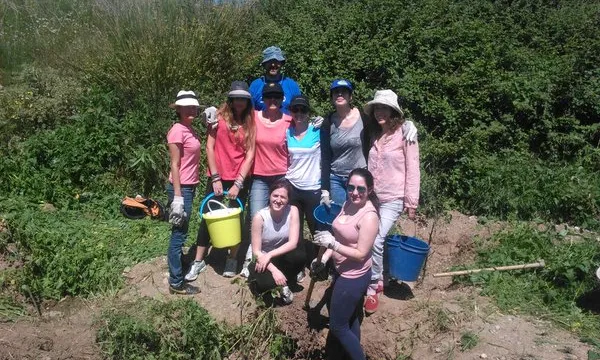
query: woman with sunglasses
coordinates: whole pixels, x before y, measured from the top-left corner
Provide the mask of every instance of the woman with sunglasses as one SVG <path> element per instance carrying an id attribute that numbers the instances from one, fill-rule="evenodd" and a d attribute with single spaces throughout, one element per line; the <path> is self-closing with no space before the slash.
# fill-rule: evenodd
<path id="1" fill-rule="evenodd" d="M 330 87 L 330 99 L 335 111 L 326 117 L 322 125 L 321 137 L 322 161 L 321 167 L 322 171 L 321 180 L 322 190 L 321 195 L 321 203 L 328 204 L 332 201 L 341 205 L 346 199 L 345 184 L 347 183 L 348 175 L 353 168 L 366 168 L 372 137 L 367 116 L 358 109 L 352 105 L 353 95 L 353 87 L 349 80 L 338 79 L 333 81 Z M 409 142 L 416 139 L 417 129 L 411 121 L 407 121 L 402 125 L 405 129 L 404 135 Z"/>
<path id="2" fill-rule="evenodd" d="M 192 204 L 196 187 L 199 182 L 198 169 L 201 149 L 199 137 L 191 126 L 194 119 L 198 116 L 199 103 L 194 91 L 178 91 L 175 103 L 170 105 L 177 113 L 179 121 L 172 126 L 167 135 L 167 140 L 170 158 L 170 167 L 169 182 L 167 186 L 167 191 L 170 209 L 169 222 L 173 224 L 172 228 L 167 257 L 169 270 L 169 293 L 188 295 L 197 293 L 198 289 L 184 282 L 184 277 L 181 258 L 183 245 L 187 237 L 190 216 L 192 211 Z"/>
<path id="3" fill-rule="evenodd" d="M 374 189 L 373 177 L 369 171 L 363 168 L 353 169 L 349 174 L 347 186 L 348 199 L 344 204 L 340 213 L 332 223 L 333 235 L 328 231 L 318 231 L 314 239 L 314 243 L 327 248 L 323 256 L 324 262 L 332 256 L 336 272 L 331 287 L 331 298 L 329 308 L 329 332 L 327 340 L 327 353 L 329 358 L 365 359 L 365 355 L 360 343 L 360 326 L 359 317 L 363 296 L 370 282 L 371 276 L 371 257 L 372 247 L 378 231 L 379 220 L 378 211 L 379 202 Z"/>
<path id="4" fill-rule="evenodd" d="M 254 112 L 256 123 L 255 154 L 249 203 L 251 219 L 254 219 L 256 213 L 267 206 L 269 202 L 269 188 L 276 181 L 285 177 L 288 164 L 288 151 L 286 141 L 286 132 L 293 118 L 280 111 L 284 95 L 281 85 L 277 83 L 270 83 L 265 85 L 262 91 L 262 96 L 265 106 L 264 110 Z M 247 251 L 241 275 L 245 277 L 249 275 L 248 268 L 252 255 L 251 246 Z"/>
<path id="5" fill-rule="evenodd" d="M 249 282 L 259 294 L 264 294 L 277 286 L 281 286 L 280 297 L 284 305 L 292 302 L 293 298 L 289 285 L 296 281 L 296 274 L 304 267 L 305 255 L 301 248 L 297 246 L 300 225 L 298 211 L 296 207 L 289 204 L 289 195 L 291 191 L 291 184 L 285 179 L 279 179 L 270 186 L 268 206 L 258 211 L 252 219 L 251 240 L 251 249 L 256 260 L 249 265 Z"/>
<path id="6" fill-rule="evenodd" d="M 306 219 L 310 232 L 314 235 L 316 230 L 316 223 L 313 213 L 315 207 L 319 205 L 321 182 L 321 175 L 320 162 L 321 158 L 320 139 L 320 130 L 309 122 L 310 105 L 308 99 L 301 94 L 293 98 L 290 104 L 290 109 L 293 121 L 286 134 L 289 157 L 286 179 L 292 184 L 292 192 L 290 198 L 291 204 L 298 208 L 300 219 L 300 247 L 306 248 L 308 261 L 315 257 L 314 244 L 305 244 L 302 230 L 304 219 Z M 297 280 L 302 281 L 305 272 L 300 272 Z"/>
<path id="7" fill-rule="evenodd" d="M 208 177 L 206 195 L 212 192 L 217 196 L 223 196 L 224 190 L 228 191 L 227 198 L 232 199 L 239 198 L 242 203 L 246 202 L 250 180 L 248 176 L 254 160 L 256 128 L 250 94 L 246 83 L 242 81 L 234 81 L 231 85 L 227 100 L 220 108 L 217 113 L 218 126 L 209 129 L 206 147 L 208 166 Z M 197 248 L 195 260 L 185 278 L 188 282 L 196 279 L 199 273 L 206 269 L 204 257 L 209 244 L 209 232 L 204 218 L 201 222 L 197 237 Z M 237 270 L 237 256 L 238 246 L 230 248 L 229 256 L 226 260 L 223 273 L 224 277 L 234 277 Z M 202 211 L 206 212 L 210 209 L 206 206 Z"/>
<path id="8" fill-rule="evenodd" d="M 383 290 L 383 255 L 385 239 L 388 233 L 403 211 L 407 212 L 410 219 L 414 219 L 419 200 L 420 180 L 419 146 L 416 140 L 411 142 L 404 140 L 404 129 L 402 125 L 405 121 L 404 113 L 398 103 L 397 95 L 392 90 L 380 90 L 375 93 L 374 99 L 366 104 L 364 110 L 369 116 L 373 129 L 372 134 L 374 141 L 369 153 L 368 168 L 374 176 L 375 190 L 381 202 L 379 231 L 373 247 L 373 264 L 371 281 L 365 302 L 365 312 L 370 313 L 377 311 L 379 300 L 378 296 Z"/>

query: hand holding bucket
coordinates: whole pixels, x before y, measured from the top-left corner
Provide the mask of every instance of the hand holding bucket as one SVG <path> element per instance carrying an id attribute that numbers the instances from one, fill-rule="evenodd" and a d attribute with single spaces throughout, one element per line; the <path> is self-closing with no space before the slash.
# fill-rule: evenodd
<path id="1" fill-rule="evenodd" d="M 241 242 L 241 224 L 240 215 L 243 210 L 243 205 L 239 198 L 236 198 L 240 208 L 229 208 L 219 201 L 212 199 L 215 195 L 214 192 L 207 195 L 203 200 L 198 210 L 200 218 L 205 220 L 213 247 L 218 248 L 225 248 L 237 245 Z M 211 208 L 210 204 L 216 204 L 221 208 L 215 209 Z M 208 206 L 209 211 L 205 213 L 201 213 L 205 206 Z M 225 196 L 228 191 L 224 191 Z"/>

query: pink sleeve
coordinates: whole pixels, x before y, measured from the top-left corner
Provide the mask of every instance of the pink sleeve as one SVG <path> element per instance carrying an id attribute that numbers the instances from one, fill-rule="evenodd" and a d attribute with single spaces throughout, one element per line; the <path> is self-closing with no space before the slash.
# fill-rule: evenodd
<path id="1" fill-rule="evenodd" d="M 183 132 L 180 126 L 176 126 L 179 124 L 174 124 L 176 125 L 172 126 L 167 135 L 167 143 L 183 144 Z"/>
<path id="2" fill-rule="evenodd" d="M 406 163 L 405 182 L 405 187 L 404 191 L 405 197 L 404 202 L 404 206 L 408 208 L 417 208 L 419 203 L 420 183 L 420 169 L 419 150 L 418 141 L 411 144 L 408 141 L 404 140 L 404 147 Z"/>

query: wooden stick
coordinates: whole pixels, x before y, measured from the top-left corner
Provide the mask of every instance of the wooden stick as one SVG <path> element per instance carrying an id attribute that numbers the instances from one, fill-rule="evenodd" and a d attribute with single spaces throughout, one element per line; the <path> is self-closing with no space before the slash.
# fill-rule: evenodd
<path id="1" fill-rule="evenodd" d="M 311 278 L 304 305 L 304 309 L 308 311 L 312 309 L 310 307 L 310 302 L 315 283 L 315 279 L 311 277 Z M 323 256 L 325 251 L 326 251 L 326 248 L 321 246 L 320 248 L 319 246 L 319 251 L 317 257 L 317 262 L 321 262 Z"/>
<path id="2" fill-rule="evenodd" d="M 484 271 L 496 271 L 515 270 L 535 268 L 540 268 L 545 266 L 544 260 L 539 260 L 538 262 L 534 263 L 515 265 L 494 267 L 477 269 L 465 270 L 449 272 L 441 273 L 437 273 L 432 276 L 437 277 L 445 277 L 450 276 L 465 275 L 474 273 L 478 273 Z"/>

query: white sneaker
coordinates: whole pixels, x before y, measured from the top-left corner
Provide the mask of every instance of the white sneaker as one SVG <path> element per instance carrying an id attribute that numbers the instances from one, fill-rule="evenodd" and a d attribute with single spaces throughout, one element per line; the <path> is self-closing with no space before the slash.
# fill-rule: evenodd
<path id="1" fill-rule="evenodd" d="M 188 281 L 193 281 L 197 279 L 199 273 L 200 273 L 205 270 L 206 270 L 206 265 L 204 260 L 200 260 L 202 261 L 194 261 L 189 271 L 185 276 L 185 280 Z"/>
<path id="2" fill-rule="evenodd" d="M 250 260 L 246 259 L 243 264 L 242 269 L 240 273 L 241 276 L 245 278 L 248 278 L 249 276 L 249 269 L 248 269 L 250 262 Z"/>
<path id="3" fill-rule="evenodd" d="M 305 271 L 303 270 L 301 271 L 297 274 L 297 283 L 299 283 L 303 282 L 306 276 Z"/>
<path id="4" fill-rule="evenodd" d="M 284 286 L 281 291 L 281 298 L 284 304 L 287 304 L 285 305 L 292 303 L 294 296 L 292 292 L 289 288 L 288 286 Z"/>
<path id="5" fill-rule="evenodd" d="M 222 275 L 225 277 L 230 278 L 235 276 L 236 275 L 237 265 L 237 259 L 227 258 L 226 261 L 224 270 Z"/>

